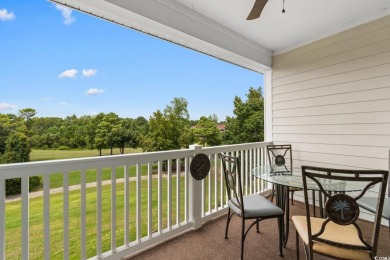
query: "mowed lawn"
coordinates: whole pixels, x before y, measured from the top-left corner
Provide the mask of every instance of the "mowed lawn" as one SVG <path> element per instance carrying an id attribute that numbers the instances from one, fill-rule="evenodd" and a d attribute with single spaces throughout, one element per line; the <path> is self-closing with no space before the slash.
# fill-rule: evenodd
<path id="1" fill-rule="evenodd" d="M 6 259 L 21 259 L 22 240 L 21 201 L 6 202 Z M 29 199 L 29 207 L 30 259 L 43 259 L 44 241 L 43 196 Z M 63 259 L 63 193 L 50 194 L 50 259 Z M 80 259 L 81 239 L 81 217 L 80 203 L 81 199 L 80 190 L 69 191 L 69 231 L 70 259 Z M 87 189 L 86 202 L 86 242 L 87 258 L 95 256 L 97 249 L 96 233 L 97 197 L 96 187 Z M 103 252 L 110 250 L 111 242 L 111 185 L 104 185 L 102 191 L 102 238 Z M 124 183 L 118 183 L 116 187 L 117 200 L 116 207 L 116 245 L 119 247 L 124 244 Z M 129 181 L 130 190 L 129 203 L 130 212 L 129 219 L 129 240 L 133 242 L 136 238 L 136 181 Z M 148 193 L 147 180 L 141 180 L 141 237 L 147 235 Z M 158 195 L 157 178 L 152 179 L 152 228 L 155 232 L 158 227 Z M 168 195 L 167 188 L 168 182 L 165 176 L 162 180 L 162 218 L 163 228 L 167 227 L 167 205 Z M 171 224 L 176 225 L 176 203 L 177 199 L 176 188 L 177 177 L 172 176 L 172 217 Z M 185 203 L 185 192 L 184 177 L 180 177 L 180 222 L 184 221 Z M 207 190 L 209 178 L 205 178 L 205 188 L 204 207 L 208 209 L 208 198 L 220 193 L 221 181 L 218 173 L 217 190 L 212 189 L 209 195 Z M 53 173 L 50 177 L 51 188 L 62 187 L 62 173 Z M 73 152 L 79 152 L 79 157 L 88 157 L 88 151 L 55 151 L 56 155 L 52 159 L 64 159 L 64 155 Z M 69 185 L 80 184 L 80 171 L 69 172 Z M 96 182 L 96 170 L 87 170 L 86 174 L 87 182 Z M 102 169 L 102 176 L 105 181 L 111 179 L 111 169 Z M 117 179 L 124 177 L 123 167 L 117 167 L 116 171 Z M 136 176 L 135 166 L 130 166 L 130 176 Z M 211 201 L 211 209 L 216 205 L 221 206 L 220 197 L 217 202 Z M 143 165 L 141 175 L 147 175 L 147 165 Z M 35 151 L 35 155 L 40 154 L 42 155 L 53 151 Z M 214 187 L 214 175 L 211 179 L 211 187 Z M 154 165 L 153 173 L 157 172 Z M 222 198 L 223 203 L 227 198 Z"/>
<path id="2" fill-rule="evenodd" d="M 58 160 L 61 159 L 82 158 L 99 156 L 99 152 L 96 150 L 32 150 L 30 157 L 30 161 Z M 63 182 L 62 173 L 53 173 L 50 177 L 50 188 L 58 188 L 63 186 Z M 79 171 L 69 172 L 69 186 L 80 184 Z M 87 170 L 86 175 L 86 179 L 87 183 L 94 182 L 96 181 L 96 170 Z M 111 169 L 102 169 L 102 176 L 103 180 L 111 180 Z M 124 171 L 123 167 L 118 167 L 116 170 L 117 179 L 124 178 Z M 138 153 L 142 152 L 141 148 L 134 149 L 130 148 L 125 148 L 125 154 Z M 130 168 L 130 176 L 134 177 L 136 173 L 135 165 Z M 142 164 L 142 175 L 147 175 L 147 166 Z M 41 179 L 41 184 L 30 191 L 39 191 L 43 188 Z M 102 150 L 102 155 L 110 155 L 110 149 Z M 114 149 L 113 152 L 114 155 L 120 154 L 119 149 Z"/>
<path id="3" fill-rule="evenodd" d="M 30 154 L 30 161 L 56 160 L 61 159 L 81 158 L 86 157 L 92 157 L 99 156 L 99 151 L 97 150 L 37 150 L 33 149 Z M 141 153 L 143 149 L 139 148 L 135 149 L 129 148 L 125 148 L 125 154 L 137 153 Z M 102 151 L 102 155 L 110 155 L 110 149 L 103 149 Z M 113 154 L 115 155 L 120 154 L 120 153 L 119 149 L 113 149 Z"/>
<path id="4" fill-rule="evenodd" d="M 21 259 L 21 205 L 20 201 L 6 203 L 6 259 Z M 63 194 L 52 194 L 50 197 L 50 259 L 63 259 Z M 43 235 L 44 231 L 43 208 L 43 197 L 39 197 L 30 199 L 30 217 L 29 221 L 30 229 L 30 259 L 43 259 L 43 252 L 44 246 Z M 81 238 L 80 231 L 80 204 L 81 198 L 79 190 L 69 192 L 69 231 L 70 259 L 80 259 Z M 96 255 L 96 232 L 97 228 L 96 219 L 96 209 L 97 201 L 96 188 L 88 188 L 86 198 L 86 217 L 87 229 L 86 227 L 87 258 Z M 103 252 L 110 250 L 111 242 L 111 185 L 104 185 L 102 191 L 102 238 Z M 117 228 L 116 235 L 117 246 L 124 245 L 124 183 L 117 184 L 116 227 Z M 133 181 L 129 181 L 130 186 L 129 207 L 130 207 L 129 226 L 130 233 L 129 240 L 133 242 L 136 238 L 136 183 Z M 141 228 L 142 236 L 147 235 L 147 200 L 148 194 L 147 181 L 141 181 Z M 158 215 L 158 196 L 157 179 L 154 179 L 152 193 L 152 220 L 153 231 L 157 231 Z M 167 180 L 164 178 L 162 182 L 162 197 L 163 226 L 167 227 Z M 176 177 L 172 177 L 172 225 L 176 224 Z M 184 221 L 184 179 L 182 176 L 180 194 L 181 206 L 180 221 Z"/>

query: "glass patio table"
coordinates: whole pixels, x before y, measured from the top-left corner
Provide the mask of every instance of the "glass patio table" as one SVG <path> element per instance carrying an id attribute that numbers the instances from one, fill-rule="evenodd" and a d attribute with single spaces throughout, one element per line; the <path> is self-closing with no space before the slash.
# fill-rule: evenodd
<path id="1" fill-rule="evenodd" d="M 283 209 L 284 215 L 282 223 L 283 237 L 283 245 L 286 246 L 288 240 L 289 230 L 289 188 L 291 187 L 303 189 L 303 184 L 302 173 L 300 169 L 291 171 L 280 169 L 276 169 L 270 166 L 262 166 L 252 169 L 252 174 L 256 177 L 267 182 L 275 184 L 276 188 L 276 205 Z M 330 180 L 328 181 L 321 182 L 325 190 L 328 191 L 338 193 L 361 191 L 365 186 L 364 184 L 351 181 Z M 318 185 L 313 181 L 307 178 L 307 186 L 308 190 L 312 190 L 313 206 L 313 215 L 315 216 L 316 209 L 315 198 L 315 191 L 319 190 Z M 323 199 L 320 192 L 319 195 L 319 208 L 321 217 L 324 217 L 323 204 Z"/>

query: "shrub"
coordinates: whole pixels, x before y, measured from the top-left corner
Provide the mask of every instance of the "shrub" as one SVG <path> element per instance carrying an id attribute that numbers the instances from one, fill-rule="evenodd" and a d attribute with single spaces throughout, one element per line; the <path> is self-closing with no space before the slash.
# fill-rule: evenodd
<path id="1" fill-rule="evenodd" d="M 20 194 L 21 192 L 21 178 L 16 178 L 12 179 L 7 179 L 6 182 L 6 195 L 13 195 Z M 38 176 L 33 176 L 29 178 L 29 190 L 31 190 L 40 184 L 40 177 Z"/>

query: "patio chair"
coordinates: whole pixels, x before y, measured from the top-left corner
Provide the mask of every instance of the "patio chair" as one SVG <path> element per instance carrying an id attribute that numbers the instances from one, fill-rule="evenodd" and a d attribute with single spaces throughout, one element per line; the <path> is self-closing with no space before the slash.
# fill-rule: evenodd
<path id="1" fill-rule="evenodd" d="M 279 242 L 279 255 L 283 257 L 282 246 L 282 232 L 283 210 L 262 196 L 257 194 L 246 195 L 244 196 L 242 191 L 243 189 L 241 182 L 240 163 L 239 158 L 234 157 L 223 154 L 219 154 L 222 162 L 228 198 L 228 211 L 225 235 L 226 240 L 228 237 L 228 230 L 230 221 L 233 215 L 236 215 L 241 218 L 241 259 L 243 259 L 244 251 L 244 242 L 247 234 L 251 228 L 255 225 L 258 233 L 259 233 L 259 221 L 272 218 L 277 218 L 278 222 Z M 245 222 L 249 219 L 254 220 L 245 231 Z"/>
<path id="2" fill-rule="evenodd" d="M 293 168 L 292 153 L 292 149 L 291 145 L 267 145 L 267 150 L 269 162 L 270 166 L 271 164 L 272 170 L 276 173 L 281 173 L 281 174 L 285 173 L 287 174 L 292 172 Z M 293 203 L 294 199 L 293 199 L 295 190 L 296 191 L 300 191 L 303 189 L 294 187 L 289 187 L 289 191 L 291 194 L 291 205 L 293 205 Z M 275 194 L 275 184 L 272 187 L 271 200 L 272 202 Z"/>
<path id="3" fill-rule="evenodd" d="M 292 220 L 296 230 L 296 249 L 297 259 L 299 259 L 299 237 L 303 242 L 307 259 L 313 259 L 313 254 L 315 253 L 338 259 L 373 259 L 377 253 L 378 240 L 382 210 L 388 176 L 388 171 L 356 170 L 334 169 L 306 166 L 302 166 L 302 174 L 304 189 L 306 216 L 293 216 Z M 375 217 L 371 234 L 363 234 L 362 230 L 357 220 L 360 212 L 357 202 L 373 185 L 379 185 L 377 196 L 378 203 L 376 209 L 377 214 Z M 313 189 L 318 186 L 318 190 L 327 198 L 325 208 L 326 218 L 322 218 L 310 217 L 309 208 L 308 188 L 309 186 Z M 346 184 L 353 184 L 356 189 L 353 196 L 347 194 L 341 190 L 336 189 L 329 184 L 337 184 L 343 182 Z"/>
<path id="4" fill-rule="evenodd" d="M 370 212 L 374 213 L 376 212 L 377 202 L 377 198 L 373 197 L 363 197 L 357 201 L 358 205 L 362 208 Z M 384 200 L 382 215 L 382 219 L 383 218 L 389 221 L 389 229 L 390 227 L 390 197 L 389 199 L 390 193 L 390 186 L 388 183 L 388 198 L 387 196 Z M 390 168 L 390 150 L 389 152 L 389 170 Z"/>

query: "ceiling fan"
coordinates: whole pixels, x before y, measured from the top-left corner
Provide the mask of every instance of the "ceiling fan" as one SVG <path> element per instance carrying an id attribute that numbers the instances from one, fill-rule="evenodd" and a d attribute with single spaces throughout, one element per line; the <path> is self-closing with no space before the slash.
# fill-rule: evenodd
<path id="1" fill-rule="evenodd" d="M 253 20 L 259 18 L 263 9 L 267 3 L 269 1 L 267 0 L 255 0 L 254 6 L 253 7 L 247 18 L 247 20 Z M 285 13 L 284 4 L 284 0 L 283 1 L 283 8 L 282 13 Z"/>

